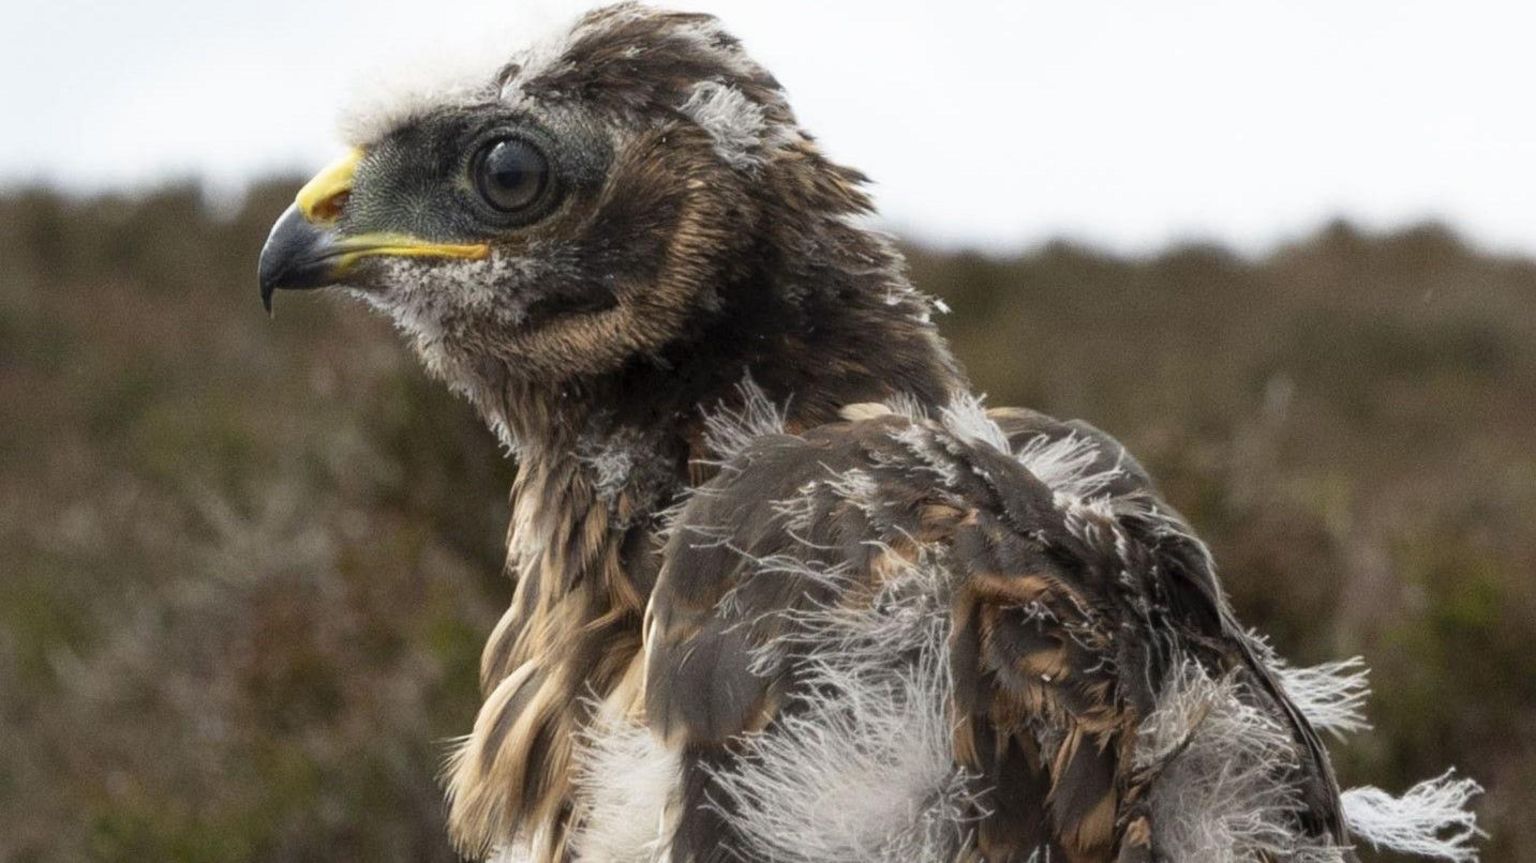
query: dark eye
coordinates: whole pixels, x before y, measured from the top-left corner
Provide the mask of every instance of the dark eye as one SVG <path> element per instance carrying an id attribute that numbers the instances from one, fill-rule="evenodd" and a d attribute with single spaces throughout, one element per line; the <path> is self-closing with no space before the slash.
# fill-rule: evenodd
<path id="1" fill-rule="evenodd" d="M 493 208 L 501 212 L 510 213 L 526 209 L 542 200 L 551 182 L 548 161 L 540 151 L 528 142 L 517 138 L 508 138 L 492 142 L 482 149 L 471 165 L 472 180 L 479 195 Z"/>

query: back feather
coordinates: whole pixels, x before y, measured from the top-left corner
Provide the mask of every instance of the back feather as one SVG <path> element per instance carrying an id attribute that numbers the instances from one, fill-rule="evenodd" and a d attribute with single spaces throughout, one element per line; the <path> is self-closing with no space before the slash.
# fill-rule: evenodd
<path id="1" fill-rule="evenodd" d="M 733 433 L 729 417 L 711 431 L 725 448 L 719 473 L 677 511 L 647 616 L 645 716 L 668 749 L 681 755 L 680 794 L 666 840 L 674 861 L 779 860 L 1353 861 L 1346 821 L 1376 845 L 1457 860 L 1470 859 L 1475 825 L 1463 807 L 1476 786 L 1441 781 L 1392 802 L 1373 788 L 1340 795 L 1313 721 L 1337 734 L 1362 727 L 1363 678 L 1354 662 L 1290 669 L 1236 622 L 1216 579 L 1210 556 L 1122 447 L 1094 428 L 1019 410 L 984 411 L 963 397 L 930 418 L 912 407 L 853 406 L 847 421 L 787 434 L 763 405 L 738 419 L 765 433 Z"/>

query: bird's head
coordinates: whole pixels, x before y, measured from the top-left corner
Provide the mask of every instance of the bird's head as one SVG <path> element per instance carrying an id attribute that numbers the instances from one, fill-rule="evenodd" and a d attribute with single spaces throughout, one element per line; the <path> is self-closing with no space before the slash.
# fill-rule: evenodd
<path id="1" fill-rule="evenodd" d="M 344 285 L 393 317 L 435 373 L 470 395 L 491 378 L 557 383 L 602 374 L 676 348 L 722 309 L 768 258 L 800 253 L 825 260 L 889 253 L 884 247 L 861 251 L 847 217 L 869 209 L 858 174 L 827 161 L 798 126 L 779 85 L 711 16 L 660 11 L 626 2 L 589 13 L 558 38 L 524 52 L 472 82 L 446 86 L 368 117 L 357 128 L 350 153 L 307 183 L 273 229 L 260 261 L 261 296 L 269 304 L 275 290 Z M 793 294 L 793 285 L 750 288 Z M 853 260 L 851 270 L 885 264 Z"/>

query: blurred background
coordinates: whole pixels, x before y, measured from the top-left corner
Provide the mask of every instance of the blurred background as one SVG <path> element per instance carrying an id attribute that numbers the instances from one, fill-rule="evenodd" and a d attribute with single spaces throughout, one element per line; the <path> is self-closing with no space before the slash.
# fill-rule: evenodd
<path id="1" fill-rule="evenodd" d="M 1298 663 L 1362 654 L 1373 668 L 1372 731 L 1333 748 L 1345 781 L 1399 789 L 1452 763 L 1483 783 L 1484 860 L 1528 860 L 1536 839 L 1536 115 L 1528 109 L 1534 8 L 1513 3 L 1317 2 L 751 3 L 674 3 L 719 13 L 788 87 L 802 117 L 835 157 L 871 172 L 887 223 L 905 240 L 915 281 L 955 309 L 941 324 L 988 400 L 1089 419 L 1128 443 L 1212 544 L 1240 615 Z M 511 592 L 500 573 L 512 465 L 466 407 L 426 379 L 385 323 L 337 297 L 292 295 L 270 321 L 258 304 L 253 269 L 265 232 L 305 176 L 341 148 L 332 130 L 339 106 L 389 78 L 397 60 L 473 40 L 502 52 L 578 12 L 583 3 L 504 0 L 91 4 L 68 0 L 7 9 L 0 53 L 0 341 L 0 860 L 449 860 L 435 775 L 447 739 L 472 725 L 478 651 Z"/>

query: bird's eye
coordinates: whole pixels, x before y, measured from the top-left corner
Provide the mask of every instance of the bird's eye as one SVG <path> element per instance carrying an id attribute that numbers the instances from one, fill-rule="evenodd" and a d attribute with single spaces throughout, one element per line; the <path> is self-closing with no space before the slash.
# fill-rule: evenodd
<path id="1" fill-rule="evenodd" d="M 492 142 L 481 149 L 471 166 L 472 180 L 478 193 L 489 206 L 502 213 L 512 213 L 527 209 L 543 199 L 551 181 L 548 160 L 536 147 L 524 140 L 517 138 L 506 138 Z"/>

